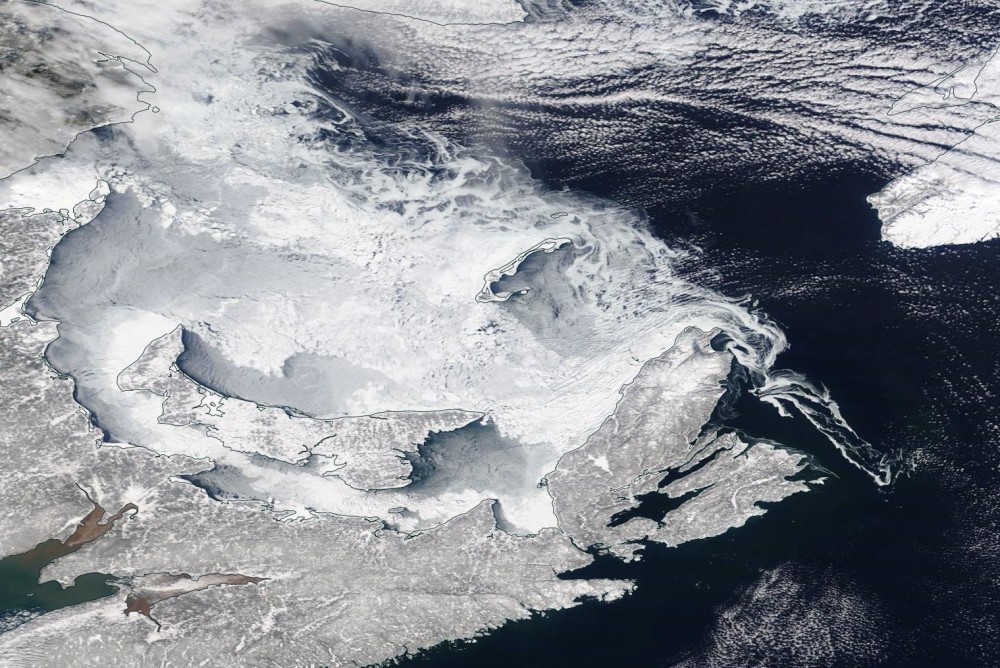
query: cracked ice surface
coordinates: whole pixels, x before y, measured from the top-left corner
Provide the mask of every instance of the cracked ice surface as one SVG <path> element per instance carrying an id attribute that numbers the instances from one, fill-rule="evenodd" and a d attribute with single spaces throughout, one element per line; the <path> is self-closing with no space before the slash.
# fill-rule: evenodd
<path id="1" fill-rule="evenodd" d="M 460 148 L 382 126 L 361 127 L 309 82 L 313 54 L 268 49 L 267 33 L 245 13 L 223 25 L 208 20 L 190 40 L 200 48 L 198 59 L 150 34 L 158 69 L 172 77 L 154 77 L 159 114 L 145 114 L 92 142 L 75 144 L 58 164 L 87 165 L 109 183 L 112 191 L 95 221 L 68 234 L 55 250 L 45 283 L 28 304 L 31 315 L 64 323 L 46 355 L 55 368 L 76 378 L 80 401 L 92 410 L 111 439 L 170 453 L 217 459 L 232 457 L 216 438 L 162 421 L 162 398 L 143 392 L 121 392 L 117 375 L 139 357 L 147 344 L 181 324 L 190 335 L 179 368 L 218 393 L 324 418 L 410 411 L 469 411 L 486 415 L 500 437 L 529 452 L 515 481 L 486 489 L 457 483 L 448 512 L 470 510 L 486 495 L 502 496 L 505 520 L 522 532 L 555 525 L 550 502 L 538 483 L 562 453 L 581 444 L 614 408 L 620 387 L 634 376 L 642 362 L 668 349 L 683 328 L 726 329 L 761 355 L 750 363 L 763 367 L 785 343 L 780 332 L 743 309 L 675 277 L 671 262 L 675 253 L 653 238 L 634 213 L 567 193 L 543 193 L 516 169 Z M 504 280 L 534 280 L 532 289 L 499 303 L 476 301 L 484 279 L 547 239 L 561 239 L 557 248 L 524 259 L 529 270 Z M 398 144 L 398 155 L 386 157 L 368 138 L 380 132 Z M 294 459 L 302 443 L 290 441 L 290 450 L 267 449 L 264 453 Z M 304 4 L 300 11 L 323 25 L 326 10 Z M 291 20 L 277 9 L 267 18 L 268 31 Z M 295 507 L 318 508 L 299 492 Z M 384 518 L 385 511 L 353 509 Z M 238 76 L 239 88 L 224 84 Z"/>
<path id="2" fill-rule="evenodd" d="M 414 537 L 381 530 L 381 523 L 326 515 L 310 522 L 282 522 L 248 504 L 220 504 L 172 476 L 203 470 L 207 464 L 179 456 L 161 457 L 140 448 L 96 447 L 95 436 L 72 398 L 70 381 L 53 377 L 39 354 L 55 334 L 53 324 L 20 322 L 0 330 L 4 362 L 0 367 L 1 408 L 9 426 L 3 436 L 10 468 L 1 489 L 6 509 L 0 534 L 4 553 L 16 553 L 55 535 L 69 534 L 77 520 L 92 507 L 77 483 L 109 508 L 135 502 L 140 511 L 126 525 L 88 546 L 83 560 L 61 562 L 51 575 L 68 579 L 98 567 L 142 584 L 151 573 L 239 573 L 268 578 L 267 590 L 234 597 L 218 586 L 158 603 L 155 617 L 166 625 L 162 634 L 147 619 L 123 616 L 125 595 L 57 612 L 1 637 L 0 662 L 10 666 L 132 665 L 137 651 L 149 661 L 183 662 L 195 654 L 215 665 L 225 665 L 235 655 L 250 663 L 313 661 L 326 656 L 335 665 L 372 662 L 449 638 L 465 637 L 536 610 L 572 606 L 580 595 L 612 599 L 629 590 L 627 582 L 557 580 L 555 572 L 584 566 L 591 558 L 574 548 L 560 531 L 549 530 L 534 538 L 518 538 L 497 530 L 489 501 L 436 530 Z M 326 620 L 325 631 L 314 626 L 316 620 Z"/>
<path id="3" fill-rule="evenodd" d="M 333 474 L 357 489 L 375 489 L 401 486 L 412 469 L 401 455 L 426 439 L 430 433 L 457 429 L 481 418 L 481 414 L 462 411 L 439 411 L 424 413 L 391 413 L 323 420 L 291 415 L 287 411 L 222 396 L 198 386 L 179 371 L 173 363 L 183 351 L 180 328 L 150 343 L 140 358 L 118 375 L 118 385 L 124 391 L 149 392 L 163 397 L 163 410 L 158 422 L 204 429 L 228 448 L 239 452 L 260 454 L 270 459 L 291 463 L 305 462 L 311 458 L 322 458 L 314 463 L 322 475 Z"/>
<path id="4" fill-rule="evenodd" d="M 520 169 L 421 128 L 397 126 L 348 112 L 314 74 L 330 64 L 312 41 L 358 13 L 314 3 L 138 2 L 106 11 L 153 55 L 156 114 L 78 137 L 62 159 L 44 159 L 0 185 L 18 224 L 39 223 L 38 233 L 0 242 L 35 253 L 3 299 L 32 291 L 41 256 L 58 240 L 44 282 L 26 307 L 39 320 L 2 327 L 5 448 L 17 473 L 1 489 L 8 513 L 2 535 L 9 553 L 66 532 L 87 507 L 81 486 L 108 508 L 137 504 L 138 516 L 44 572 L 64 582 L 95 568 L 141 584 L 157 574 L 267 578 L 253 587 L 200 587 L 156 604 L 160 633 L 148 619 L 123 615 L 125 594 L 42 616 L 0 638 L 0 661 L 6 665 L 131 665 L 139 654 L 148 663 L 264 664 L 372 663 L 543 611 L 575 606 L 583 596 L 612 601 L 630 590 L 630 582 L 557 578 L 592 561 L 581 548 L 599 544 L 628 559 L 639 539 L 673 544 L 722 533 L 763 512 L 759 505 L 805 490 L 803 457 L 773 444 L 748 442 L 733 433 L 699 434 L 721 396 L 735 358 L 763 383 L 785 341 L 779 329 L 756 313 L 677 277 L 672 267 L 680 254 L 653 237 L 635 212 L 568 192 L 544 192 Z M 639 518 L 608 526 L 677 470 L 684 474 L 659 491 L 685 501 L 659 521 Z M 412 19 L 367 15 L 389 31 L 414 31 Z M 493 3 L 467 20 L 490 22 L 514 3 Z M 113 442 L 98 449 L 88 418 Z M 725 351 L 710 345 L 720 331 L 732 342 Z M 420 4 L 449 15 L 453 3 Z"/>

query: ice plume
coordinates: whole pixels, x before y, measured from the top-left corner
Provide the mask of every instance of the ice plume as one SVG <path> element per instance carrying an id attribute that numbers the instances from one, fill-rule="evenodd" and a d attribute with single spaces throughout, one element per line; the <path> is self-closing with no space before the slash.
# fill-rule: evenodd
<path id="1" fill-rule="evenodd" d="M 792 408 L 803 416 L 818 430 L 833 443 L 849 462 L 869 475 L 878 485 L 883 486 L 891 483 L 902 461 L 902 453 L 882 453 L 858 435 L 845 420 L 827 388 L 793 371 L 781 370 L 768 374 L 764 383 L 753 391 L 763 401 L 772 405 L 784 416 L 790 415 L 788 408 Z"/>
<path id="2" fill-rule="evenodd" d="M 685 279 L 676 268 L 683 253 L 654 238 L 640 213 L 604 200 L 542 189 L 521 167 L 423 129 L 397 126 L 351 110 L 315 73 L 330 64 L 310 33 L 334 28 L 316 5 L 303 5 L 294 22 L 279 11 L 239 12 L 239 30 L 208 21 L 193 38 L 200 56 L 193 60 L 188 48 L 165 48 L 157 55 L 158 77 L 156 98 L 162 111 L 78 143 L 62 160 L 92 166 L 112 191 L 100 216 L 70 234 L 56 247 L 46 279 L 28 307 L 35 318 L 61 321 L 60 336 L 46 352 L 53 367 L 77 380 L 78 396 L 110 438 L 157 450 L 235 461 L 215 440 L 192 428 L 161 423 L 162 397 L 120 389 L 117 375 L 140 356 L 147 344 L 182 325 L 200 350 L 179 362 L 188 375 L 230 396 L 323 418 L 401 411 L 467 410 L 485 414 L 490 423 L 489 448 L 525 448 L 523 471 L 485 487 L 459 476 L 426 505 L 467 511 L 483 497 L 502 498 L 505 526 L 532 532 L 555 522 L 540 478 L 566 452 L 582 444 L 614 410 L 621 388 L 635 377 L 643 363 L 670 349 L 685 328 L 724 332 L 735 358 L 749 370 L 761 397 L 795 406 L 863 467 L 871 461 L 823 389 L 771 373 L 787 341 L 777 326 L 742 300 L 724 298 Z M 301 496 L 304 471 L 292 465 L 282 486 Z M 347 513 L 364 491 L 344 490 L 344 505 L 327 510 Z M 517 280 L 517 289 L 493 292 L 493 283 Z M 869 471 L 877 481 L 889 479 L 880 467 Z M 384 514 L 366 500 L 365 512 Z M 330 489 L 312 485 L 318 499 Z M 303 508 L 318 501 L 295 497 Z M 277 477 L 260 474 L 261 485 Z"/>
<path id="3" fill-rule="evenodd" d="M 724 302 L 733 310 L 727 320 L 724 315 L 728 310 L 723 304 L 718 305 L 721 321 L 720 328 L 731 340 L 723 340 L 723 346 L 733 354 L 737 362 L 748 372 L 751 385 L 750 392 L 764 402 L 774 407 L 783 417 L 791 417 L 795 411 L 805 418 L 836 447 L 849 462 L 869 476 L 879 486 L 891 484 L 902 463 L 902 454 L 882 452 L 857 434 L 844 418 L 838 405 L 827 388 L 820 383 L 793 370 L 775 368 L 777 358 L 789 345 L 783 331 L 763 313 L 753 310 L 745 311 L 750 315 L 741 317 L 739 309 L 745 305 L 735 305 L 731 302 Z"/>

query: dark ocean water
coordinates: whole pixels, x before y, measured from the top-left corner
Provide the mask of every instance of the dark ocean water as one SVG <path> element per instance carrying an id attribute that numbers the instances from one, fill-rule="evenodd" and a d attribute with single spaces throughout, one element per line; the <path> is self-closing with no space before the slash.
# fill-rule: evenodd
<path id="1" fill-rule="evenodd" d="M 8 631 L 32 617 L 70 606 L 114 595 L 119 589 L 113 585 L 113 576 L 96 572 L 83 574 L 76 578 L 72 585 L 65 587 L 55 581 L 40 582 L 42 570 L 55 560 L 73 550 L 66 547 L 61 540 L 50 539 L 23 553 L 6 556 L 0 559 L 0 632 Z"/>
<path id="2" fill-rule="evenodd" d="M 648 546 L 641 562 L 626 564 L 605 557 L 566 578 L 629 578 L 638 584 L 635 594 L 613 603 L 587 602 L 579 607 L 509 624 L 469 644 L 442 646 L 399 661 L 400 665 L 456 667 L 672 665 L 767 666 L 1000 666 L 1000 427 L 995 416 L 1000 385 L 1000 242 L 926 250 L 900 250 L 879 241 L 879 221 L 864 199 L 889 180 L 886 164 L 840 164 L 834 176 L 817 169 L 784 182 L 740 181 L 733 172 L 688 173 L 684 192 L 704 193 L 692 200 L 646 203 L 651 226 L 668 244 L 701 249 L 684 269 L 696 281 L 730 295 L 753 294 L 764 311 L 783 325 L 792 346 L 778 361 L 827 385 L 857 433 L 883 451 L 902 451 L 911 468 L 884 489 L 850 465 L 801 418 L 787 419 L 746 396 L 735 404 L 726 425 L 806 451 L 832 474 L 824 485 L 769 506 L 768 514 L 722 536 L 673 547 Z M 604 160 L 594 178 L 581 177 L 582 167 L 565 157 L 546 158 L 546 127 L 521 127 L 495 140 L 551 188 L 569 187 L 613 200 L 641 189 L 643 169 L 663 171 L 680 151 L 665 140 L 659 153 L 623 161 Z M 22 608 L 25 604 L 33 569 L 9 574 Z M 362 109 L 378 111 L 397 103 L 384 97 L 365 101 L 363 89 L 354 99 Z M 455 98 L 444 108 L 424 105 L 429 118 L 473 103 Z M 680 116 L 694 136 L 703 124 L 686 108 Z M 95 574 L 93 594 L 103 596 L 108 585 Z M 333 93 L 345 93 L 339 81 L 330 80 Z"/>
<path id="3" fill-rule="evenodd" d="M 621 114 L 643 119 L 641 132 L 581 146 L 558 144 L 568 129 L 587 124 L 562 108 L 507 110 L 453 97 L 442 98 L 418 81 L 401 82 L 379 72 L 378 63 L 340 62 L 341 69 L 316 72 L 316 79 L 351 106 L 391 122 L 420 122 L 454 139 L 525 163 L 537 180 L 554 189 L 569 188 L 625 204 L 644 206 L 654 232 L 670 245 L 699 249 L 684 268 L 692 280 L 731 296 L 752 295 L 767 314 L 782 325 L 792 346 L 778 362 L 827 385 L 856 432 L 883 452 L 901 452 L 908 468 L 888 487 L 880 488 L 849 464 L 802 419 L 787 419 L 748 397 L 738 402 L 727 425 L 806 451 L 834 474 L 819 488 L 772 505 L 766 515 L 724 535 L 673 548 L 649 546 L 641 563 L 625 564 L 605 558 L 571 577 L 618 577 L 636 580 L 637 593 L 613 604 L 594 602 L 507 625 L 471 643 L 438 647 L 400 661 L 407 666 L 820 666 L 1000 666 L 1000 427 L 995 416 L 1000 385 L 1000 242 L 906 251 L 880 241 L 880 221 L 865 199 L 903 170 L 884 155 L 855 163 L 837 158 L 841 146 L 803 143 L 794 157 L 757 148 L 724 159 L 727 148 L 780 131 L 749 118 L 725 115 L 725 104 L 594 110 L 611 128 Z M 928 37 L 952 40 L 944 14 L 972 21 L 974 7 L 939 6 L 926 15 Z M 859 38 L 872 29 L 841 25 Z M 721 145 L 702 145 L 705 135 L 718 136 Z"/>
<path id="4" fill-rule="evenodd" d="M 858 434 L 882 450 L 902 450 L 911 468 L 886 489 L 851 467 L 804 420 L 783 418 L 754 400 L 741 399 L 727 424 L 809 452 L 835 475 L 823 487 L 772 505 L 766 515 L 724 535 L 673 548 L 648 547 L 643 562 L 625 565 L 603 557 L 586 570 L 563 577 L 624 577 L 637 581 L 637 593 L 613 604 L 589 602 L 578 608 L 511 624 L 470 645 L 442 647 L 405 660 L 404 666 L 619 665 L 666 666 L 689 660 L 690 664 L 784 666 L 990 666 L 999 664 L 1000 536 L 1000 440 L 995 415 L 1000 359 L 995 347 L 1000 319 L 1000 243 L 914 251 L 899 250 L 879 241 L 879 220 L 864 200 L 885 181 L 861 167 L 835 182 L 757 185 L 731 184 L 685 209 L 648 210 L 656 232 L 673 245 L 696 244 L 702 252 L 686 269 L 696 279 L 730 295 L 752 294 L 787 333 L 792 347 L 778 361 L 828 385 Z M 603 178 L 574 186 L 614 200 L 615 182 Z M 555 187 L 563 185 L 551 165 L 536 161 L 531 168 Z"/>

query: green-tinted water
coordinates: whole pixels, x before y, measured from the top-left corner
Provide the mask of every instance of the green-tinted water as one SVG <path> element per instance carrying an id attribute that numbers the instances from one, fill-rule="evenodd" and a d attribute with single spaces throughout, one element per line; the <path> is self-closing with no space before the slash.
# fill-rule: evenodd
<path id="1" fill-rule="evenodd" d="M 52 538 L 24 553 L 8 556 L 0 560 L 0 631 L 9 630 L 8 626 L 14 626 L 13 619 L 27 613 L 41 614 L 62 608 L 106 597 L 116 593 L 117 589 L 111 584 L 112 576 L 100 573 L 87 573 L 77 578 L 73 585 L 65 588 L 56 581 L 39 582 L 42 570 L 55 560 L 78 549 Z"/>

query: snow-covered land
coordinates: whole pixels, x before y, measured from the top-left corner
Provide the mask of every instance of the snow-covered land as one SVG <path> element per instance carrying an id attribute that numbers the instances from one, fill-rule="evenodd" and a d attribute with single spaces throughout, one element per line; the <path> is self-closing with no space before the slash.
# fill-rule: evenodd
<path id="1" fill-rule="evenodd" d="M 47 567 L 44 575 L 66 583 L 95 568 L 123 579 L 121 595 L 39 616 L 0 637 L 0 663 L 13 666 L 148 665 L 367 665 L 591 598 L 610 602 L 632 591 L 630 581 L 560 579 L 557 574 L 592 563 L 591 546 L 631 560 L 639 540 L 673 545 L 721 534 L 766 511 L 760 505 L 810 490 L 808 458 L 788 447 L 717 430 L 710 422 L 738 364 L 762 400 L 807 418 L 877 485 L 892 479 L 891 462 L 849 428 L 827 390 L 775 365 L 787 342 L 781 330 L 745 300 L 723 297 L 679 275 L 678 263 L 691 257 L 655 238 L 635 208 L 538 185 L 524 167 L 438 130 L 470 119 L 457 112 L 440 126 L 368 114 L 343 100 L 335 78 L 361 61 L 375 64 L 371 91 L 410 101 L 427 93 L 468 95 L 470 113 L 520 113 L 517 103 L 619 110 L 654 99 L 694 109 L 717 101 L 734 84 L 761 103 L 737 110 L 772 134 L 733 134 L 733 169 L 750 170 L 759 152 L 807 147 L 815 168 L 829 167 L 845 145 L 912 169 L 936 157 L 974 125 L 968 160 L 987 160 L 988 113 L 904 97 L 889 116 L 875 113 L 942 67 L 915 47 L 889 53 L 844 39 L 809 55 L 782 26 L 811 12 L 845 21 L 886 9 L 880 4 L 793 12 L 788 3 L 761 3 L 780 28 L 741 18 L 717 30 L 681 2 L 594 3 L 575 14 L 559 3 L 356 0 L 345 2 L 64 1 L 59 7 L 17 0 L 0 7 L 33 34 L 48 25 L 65 37 L 49 52 L 22 35 L 15 48 L 44 54 L 49 71 L 76 71 L 74 83 L 9 76 L 48 117 L 3 106 L 2 127 L 21 141 L 0 148 L 0 260 L 0 404 L 9 472 L 1 487 L 0 548 L 9 555 L 68 532 L 93 505 L 140 508 L 97 540 Z M 644 114 L 596 115 L 552 138 L 554 149 L 578 146 L 591 170 L 604 150 L 590 121 L 640 146 Z M 662 525 L 633 513 L 654 492 L 679 500 Z M 878 204 L 904 239 L 908 210 L 889 188 Z M 681 160 L 721 165 L 719 156 L 693 150 Z M 992 184 L 989 171 L 956 162 L 952 167 Z M 121 613 L 156 605 L 151 617 Z"/>

